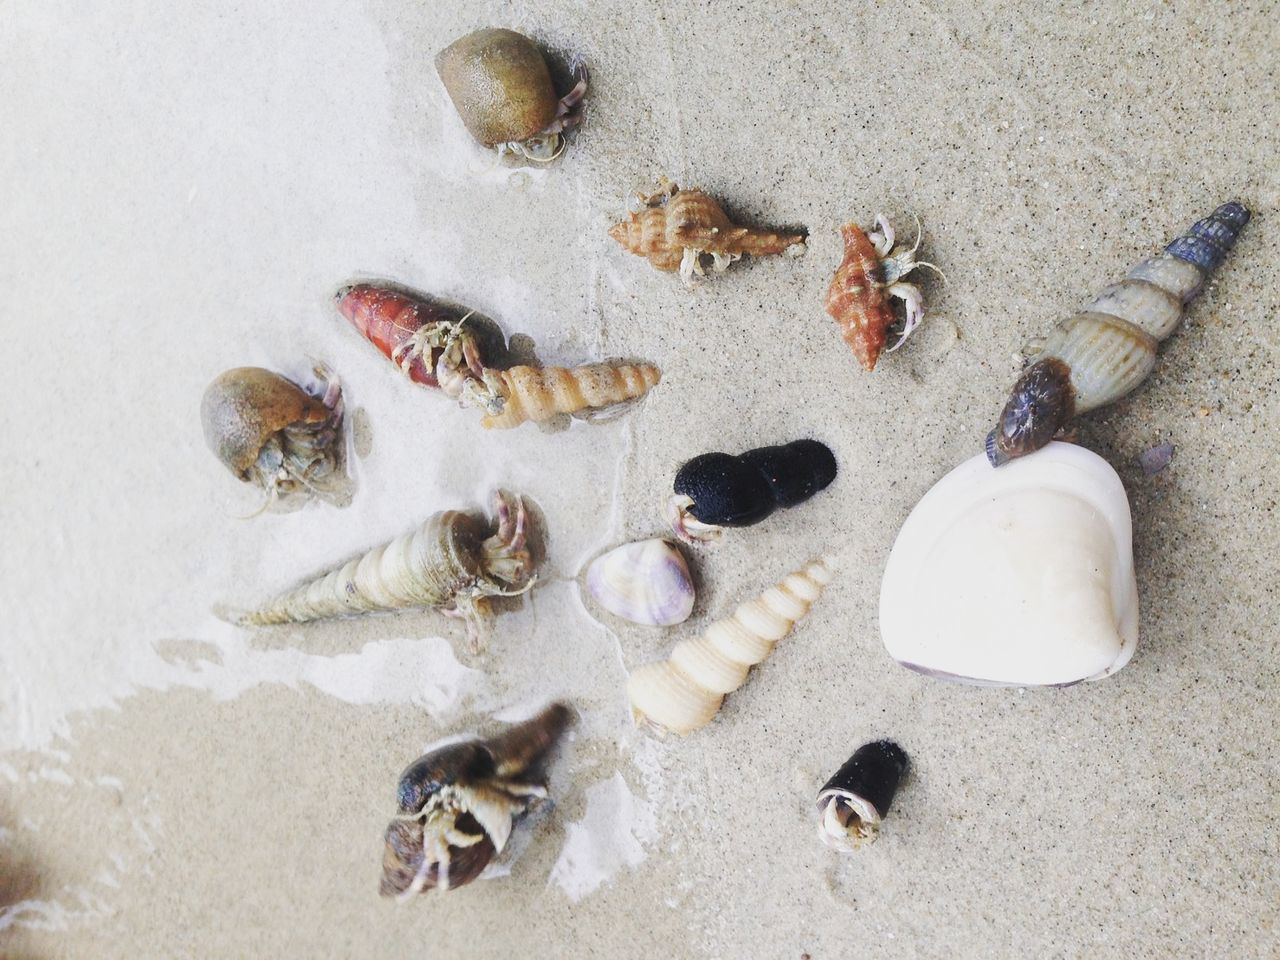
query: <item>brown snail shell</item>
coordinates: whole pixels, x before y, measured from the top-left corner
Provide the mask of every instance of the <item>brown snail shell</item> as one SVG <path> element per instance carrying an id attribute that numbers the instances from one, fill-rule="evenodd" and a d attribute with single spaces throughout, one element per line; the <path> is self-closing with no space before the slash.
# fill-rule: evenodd
<path id="1" fill-rule="evenodd" d="M 1118 400 L 1137 388 L 1155 368 L 1158 344 L 1176 331 L 1186 308 L 1230 252 L 1252 214 L 1241 202 L 1226 202 L 1167 245 L 1164 252 L 1138 263 L 1124 279 L 1107 287 L 1079 311 L 1062 320 L 1028 357 L 1026 369 L 1013 387 L 996 425 L 985 440 L 988 461 L 995 467 L 1044 448 L 1075 417 Z"/>
<path id="2" fill-rule="evenodd" d="M 515 427 L 527 421 L 543 421 L 560 414 L 602 410 L 641 398 L 662 379 L 660 369 L 649 363 L 603 362 L 573 368 L 516 366 L 509 369 L 485 371 L 495 393 L 498 412 L 486 415 L 481 422 L 488 429 Z"/>
<path id="3" fill-rule="evenodd" d="M 508 149 L 535 161 L 549 161 L 559 154 L 561 131 L 581 120 L 581 101 L 586 91 L 586 71 L 579 69 L 577 85 L 563 97 L 558 96 L 543 52 L 528 37 L 507 28 L 484 28 L 456 40 L 436 56 L 436 67 L 446 90 L 466 128 L 477 141 L 490 148 Z"/>
<path id="4" fill-rule="evenodd" d="M 471 739 L 444 745 L 421 756 L 404 770 L 397 785 L 398 812 L 384 833 L 382 895 L 406 898 L 434 889 L 449 890 L 473 881 L 506 845 L 516 821 L 546 796 L 545 767 L 550 754 L 574 719 L 574 712 L 563 703 L 553 703 L 535 716 L 487 740 Z"/>
<path id="5" fill-rule="evenodd" d="M 207 386 L 201 403 L 201 420 L 206 443 L 221 462 L 240 480 L 258 485 L 273 499 L 300 492 L 328 493 L 327 484 L 342 479 L 342 416 L 341 393 L 337 380 L 322 366 L 315 371 L 327 384 L 324 396 L 313 396 L 293 381 L 265 368 L 241 367 L 224 371 Z"/>

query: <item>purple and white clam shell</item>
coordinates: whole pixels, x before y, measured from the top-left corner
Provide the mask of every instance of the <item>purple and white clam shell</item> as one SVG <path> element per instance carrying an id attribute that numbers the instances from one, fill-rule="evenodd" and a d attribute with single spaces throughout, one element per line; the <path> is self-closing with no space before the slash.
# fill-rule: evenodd
<path id="1" fill-rule="evenodd" d="M 673 542 L 663 539 L 649 539 L 622 545 L 596 558 L 589 566 L 586 577 L 586 590 L 604 609 L 621 618 L 637 624 L 656 626 L 671 626 L 685 621 L 691 614 L 695 599 L 695 592 L 686 560 Z"/>

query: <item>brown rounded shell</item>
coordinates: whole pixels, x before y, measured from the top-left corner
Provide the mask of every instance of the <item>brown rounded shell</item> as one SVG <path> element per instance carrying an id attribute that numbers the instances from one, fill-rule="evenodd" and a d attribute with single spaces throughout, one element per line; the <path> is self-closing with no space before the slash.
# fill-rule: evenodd
<path id="1" fill-rule="evenodd" d="M 383 874 L 380 886 L 381 896 L 394 896 L 405 893 L 412 884 L 424 860 L 424 823 L 420 820 L 395 820 L 388 825 L 384 838 Z M 458 826 L 470 833 L 483 835 L 477 843 L 466 847 L 450 847 L 449 888 L 456 888 L 475 880 L 496 854 L 493 843 L 469 814 L 459 818 Z M 440 865 L 436 863 L 427 867 L 422 892 L 430 892 L 440 883 Z"/>
<path id="2" fill-rule="evenodd" d="M 292 381 L 269 370 L 254 366 L 230 369 L 218 376 L 205 390 L 201 407 L 201 417 L 206 443 L 219 459 L 241 479 L 246 479 L 264 444 L 279 431 L 294 424 L 322 422 L 333 413 L 321 400 L 310 395 Z"/>
<path id="3" fill-rule="evenodd" d="M 473 32 L 455 41 L 436 56 L 436 68 L 453 103 L 469 132 L 482 144 L 492 147 L 502 143 L 523 141 L 541 134 L 555 119 L 559 101 L 543 54 L 529 38 L 508 29 L 488 28 Z"/>

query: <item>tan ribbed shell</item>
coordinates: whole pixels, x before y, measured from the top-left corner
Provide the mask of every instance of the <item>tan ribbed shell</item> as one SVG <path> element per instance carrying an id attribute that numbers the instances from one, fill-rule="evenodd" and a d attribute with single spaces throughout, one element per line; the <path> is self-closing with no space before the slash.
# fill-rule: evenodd
<path id="1" fill-rule="evenodd" d="M 1078 312 L 1059 322 L 1037 351 L 1027 359 L 1029 364 L 1051 357 L 1064 361 L 1071 370 L 1071 381 L 1075 391 L 1075 411 L 1080 414 L 1110 403 L 1131 392 L 1148 377 L 1155 365 L 1158 342 L 1168 337 L 1181 321 L 1185 302 L 1195 295 L 1205 277 L 1196 266 L 1164 252 L 1137 265 L 1125 279 L 1108 287 Z"/>
<path id="2" fill-rule="evenodd" d="M 417 528 L 281 595 L 241 619 L 248 625 L 264 625 L 310 621 L 416 607 L 430 608 L 447 606 L 468 594 L 482 580 L 481 544 L 489 532 L 485 522 L 472 514 L 456 511 L 445 511 L 434 515 Z"/>
<path id="3" fill-rule="evenodd" d="M 644 200 L 648 205 L 612 227 L 608 234 L 627 251 L 647 258 L 656 269 L 670 271 L 678 270 L 686 250 L 729 256 L 778 254 L 805 241 L 804 234 L 791 234 L 742 226 L 733 223 L 714 199 L 699 189 L 683 190 L 673 186 Z"/>
<path id="4" fill-rule="evenodd" d="M 557 415 L 607 407 L 644 396 L 661 378 L 660 370 L 652 364 L 611 363 L 607 362 L 572 368 L 516 366 L 511 369 L 491 372 L 504 399 L 503 411 L 483 417 L 482 423 L 485 428 L 512 428 L 526 421 L 541 421 Z"/>

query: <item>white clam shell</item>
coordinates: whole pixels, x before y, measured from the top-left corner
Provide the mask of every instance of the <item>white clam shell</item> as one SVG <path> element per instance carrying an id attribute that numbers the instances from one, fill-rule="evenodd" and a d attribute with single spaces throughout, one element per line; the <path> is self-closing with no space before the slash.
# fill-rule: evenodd
<path id="1" fill-rule="evenodd" d="M 694 606 L 695 592 L 686 560 L 674 544 L 664 539 L 651 539 L 622 545 L 598 557 L 587 569 L 586 590 L 602 607 L 620 618 L 643 625 L 669 626 L 681 623 L 689 617 Z"/>
<path id="2" fill-rule="evenodd" d="M 882 584 L 880 611 L 882 640 L 893 659 L 922 672 L 968 682 L 1025 686 L 1062 685 L 1106 676 L 1126 665 L 1138 640 L 1138 598 L 1133 565 L 1129 503 L 1119 477 L 1104 459 L 1078 446 L 1055 441 L 1039 451 L 996 469 L 980 454 L 947 474 L 925 495 L 906 520 L 892 549 Z"/>

